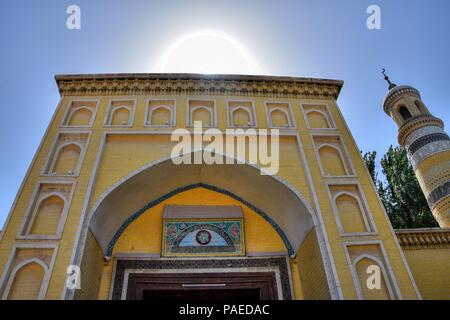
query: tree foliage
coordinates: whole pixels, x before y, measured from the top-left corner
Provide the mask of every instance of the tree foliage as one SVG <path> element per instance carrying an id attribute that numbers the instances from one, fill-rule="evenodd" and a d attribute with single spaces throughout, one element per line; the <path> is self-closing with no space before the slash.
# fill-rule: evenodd
<path id="1" fill-rule="evenodd" d="M 437 227 L 438 225 L 434 219 L 416 177 L 412 167 L 409 162 L 406 151 L 400 147 L 390 147 L 386 154 L 382 157 L 381 162 L 382 172 L 386 181 L 379 180 L 376 170 L 376 151 L 366 152 L 363 156 L 370 174 L 375 183 L 376 187 L 387 213 L 394 228 L 410 228 Z"/>

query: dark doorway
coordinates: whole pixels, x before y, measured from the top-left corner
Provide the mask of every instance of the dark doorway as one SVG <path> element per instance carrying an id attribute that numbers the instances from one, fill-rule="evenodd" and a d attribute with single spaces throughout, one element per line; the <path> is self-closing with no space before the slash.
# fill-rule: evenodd
<path id="1" fill-rule="evenodd" d="M 268 300 L 274 300 L 278 298 L 276 283 L 275 273 L 271 272 L 262 272 L 260 273 L 215 273 L 181 274 L 130 274 L 128 281 L 127 299 L 140 300 L 175 300 L 179 301 L 188 300 L 197 300 L 201 301 L 210 300 L 243 300 L 247 301 Z"/>
<path id="2" fill-rule="evenodd" d="M 185 290 L 143 290 L 143 300 L 156 300 L 179 301 L 193 300 L 198 301 L 216 300 L 220 301 L 225 300 L 233 300 L 256 301 L 261 300 L 260 289 L 190 289 Z"/>

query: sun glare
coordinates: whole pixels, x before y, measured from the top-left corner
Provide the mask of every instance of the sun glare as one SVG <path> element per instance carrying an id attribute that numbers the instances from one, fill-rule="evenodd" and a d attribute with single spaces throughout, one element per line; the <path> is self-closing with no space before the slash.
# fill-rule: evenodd
<path id="1" fill-rule="evenodd" d="M 185 35 L 173 42 L 164 53 L 154 68 L 157 72 L 166 73 L 193 73 L 216 74 L 260 74 L 260 70 L 257 63 L 244 46 L 227 34 L 213 31 L 201 31 Z"/>

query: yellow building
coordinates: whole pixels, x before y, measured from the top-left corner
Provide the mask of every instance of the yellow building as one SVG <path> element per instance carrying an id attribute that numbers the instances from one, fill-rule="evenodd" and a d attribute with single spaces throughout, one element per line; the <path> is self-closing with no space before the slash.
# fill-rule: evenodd
<path id="1" fill-rule="evenodd" d="M 334 80 L 259 76 L 172 74 L 111 74 L 107 75 L 67 75 L 55 77 L 62 98 L 15 200 L 0 237 L 0 298 L 5 299 L 124 299 L 181 298 L 350 299 L 450 299 L 450 233 L 449 228 L 393 231 L 355 142 L 336 103 L 343 82 Z M 175 129 L 186 129 L 183 137 L 206 137 L 192 126 L 199 121 L 206 128 L 216 128 L 224 135 L 226 129 L 238 129 L 231 135 L 237 151 L 226 148 L 223 153 L 210 152 L 207 139 L 202 141 L 186 156 L 190 159 L 207 155 L 222 159 L 225 163 L 176 164 L 171 154 L 178 143 L 171 138 Z M 239 150 L 244 150 L 245 159 L 251 158 L 249 150 L 265 136 L 261 129 L 278 129 L 279 135 L 266 138 L 270 143 L 278 141 L 279 155 L 276 175 L 263 174 L 268 164 L 259 156 L 256 163 L 240 161 Z M 245 132 L 253 128 L 256 136 Z"/>

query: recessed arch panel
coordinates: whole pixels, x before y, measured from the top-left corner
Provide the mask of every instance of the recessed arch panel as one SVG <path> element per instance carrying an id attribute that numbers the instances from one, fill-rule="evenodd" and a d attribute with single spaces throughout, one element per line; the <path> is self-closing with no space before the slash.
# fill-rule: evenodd
<path id="1" fill-rule="evenodd" d="M 172 110 L 170 107 L 161 105 L 162 106 L 157 106 L 151 109 L 150 109 L 149 113 L 150 125 L 171 125 L 172 123 Z"/>
<path id="2" fill-rule="evenodd" d="M 110 253 L 115 242 L 126 227 L 146 210 L 177 193 L 193 188 L 202 187 L 226 194 L 240 201 L 264 217 L 278 231 L 291 255 L 295 254 L 309 231 L 314 227 L 313 210 L 299 192 L 279 178 L 274 176 L 261 175 L 260 171 L 257 167 L 247 164 L 221 165 L 175 165 L 169 157 L 150 164 L 133 173 L 119 182 L 98 199 L 91 212 L 90 229 L 106 256 Z"/>
<path id="3" fill-rule="evenodd" d="M 253 125 L 253 119 L 251 118 L 251 114 L 249 110 L 245 108 L 241 107 L 236 107 L 232 112 L 232 122 L 233 126 L 246 126 Z"/>
<path id="4" fill-rule="evenodd" d="M 68 124 L 70 126 L 87 126 L 91 123 L 91 119 L 93 115 L 93 111 L 89 108 L 85 107 L 80 107 L 74 110 L 73 110 L 70 116 Z"/>
<path id="5" fill-rule="evenodd" d="M 41 298 L 41 291 L 44 278 L 48 268 L 41 260 L 34 258 L 29 260 L 24 261 L 16 266 L 11 273 L 7 290 L 4 297 L 9 300 L 37 300 Z"/>
<path id="6" fill-rule="evenodd" d="M 271 126 L 276 127 L 286 127 L 290 126 L 290 123 L 288 113 L 284 110 L 279 108 L 275 108 L 270 111 L 271 122 Z"/>
<path id="7" fill-rule="evenodd" d="M 129 108 L 125 107 L 118 107 L 113 110 L 111 120 L 111 125 L 119 126 L 122 125 L 128 125 L 130 121 L 131 112 L 130 112 Z"/>
<path id="8" fill-rule="evenodd" d="M 308 123 L 311 128 L 318 129 L 329 129 L 330 125 L 328 120 L 326 116 L 323 112 L 316 110 L 312 110 L 307 112 L 307 117 Z"/>
<path id="9" fill-rule="evenodd" d="M 319 149 L 319 155 L 323 170 L 325 175 L 334 176 L 342 176 L 347 175 L 347 173 L 341 154 L 337 148 L 333 146 L 329 145 L 322 145 Z"/>
<path id="10" fill-rule="evenodd" d="M 63 197 L 57 194 L 52 194 L 40 200 L 38 207 L 35 214 L 34 220 L 30 229 L 30 234 L 51 235 L 55 235 L 57 231 L 65 205 L 65 201 Z"/>
<path id="11" fill-rule="evenodd" d="M 77 171 L 78 163 L 81 153 L 82 149 L 78 144 L 74 143 L 69 143 L 64 145 L 58 149 L 54 163 L 51 172 L 55 172 L 57 174 L 73 174 Z"/>

